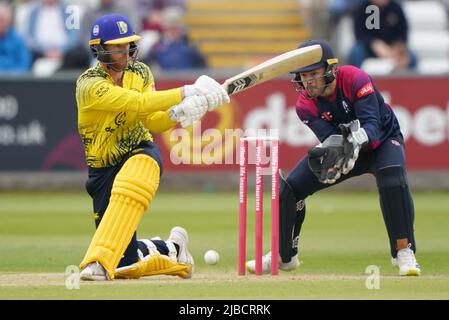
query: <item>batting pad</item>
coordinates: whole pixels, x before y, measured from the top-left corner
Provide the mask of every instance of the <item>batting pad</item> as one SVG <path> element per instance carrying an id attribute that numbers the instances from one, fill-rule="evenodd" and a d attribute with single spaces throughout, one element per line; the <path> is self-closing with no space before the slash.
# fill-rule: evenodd
<path id="1" fill-rule="evenodd" d="M 158 187 L 160 178 L 160 170 L 156 161 L 150 157 L 146 155 L 139 154 L 131 157 L 125 163 L 115 178 L 111 193 L 109 204 L 97 229 L 85 256 L 80 265 L 81 269 L 91 262 L 97 261 L 104 267 L 108 274 L 110 279 L 114 279 L 114 272 L 119 262 L 140 222 L 145 210 L 148 208 Z"/>
<path id="2" fill-rule="evenodd" d="M 167 256 L 158 254 L 154 255 L 148 255 L 145 259 L 138 262 L 130 266 L 120 268 L 116 270 L 115 277 L 121 279 L 136 279 L 144 276 L 161 275 L 167 275 L 178 276 L 182 278 L 191 278 L 192 273 L 191 272 L 192 266 L 186 264 L 178 263 L 174 261 Z"/>

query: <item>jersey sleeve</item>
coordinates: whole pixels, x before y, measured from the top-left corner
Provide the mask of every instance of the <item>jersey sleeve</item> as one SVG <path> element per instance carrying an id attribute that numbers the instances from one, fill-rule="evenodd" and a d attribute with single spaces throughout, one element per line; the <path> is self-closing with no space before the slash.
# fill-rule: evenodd
<path id="1" fill-rule="evenodd" d="M 148 90 L 142 93 L 116 86 L 106 79 L 99 77 L 95 77 L 78 81 L 76 91 L 78 105 L 82 110 L 93 110 L 117 112 L 129 111 L 134 112 L 139 116 L 143 116 L 148 115 L 154 112 L 167 110 L 172 106 L 180 103 L 182 99 L 182 93 L 180 88 L 162 91 L 156 91 Z"/>
<path id="2" fill-rule="evenodd" d="M 354 107 L 356 118 L 360 120 L 361 125 L 367 133 L 369 139 L 369 143 L 375 145 L 378 143 L 380 135 L 380 126 L 381 122 L 380 117 L 380 107 L 372 81 L 368 74 L 359 69 L 359 72 L 353 75 L 353 82 L 352 86 Z"/>
<path id="3" fill-rule="evenodd" d="M 157 111 L 147 115 L 140 119 L 144 120 L 143 121 L 146 128 L 147 127 L 152 134 L 158 134 L 174 128 L 178 123 L 170 119 L 169 114 L 169 110 L 166 111 Z M 150 69 L 145 65 L 148 71 L 148 80 L 144 84 L 143 92 L 155 92 L 156 88 L 155 81 Z"/>
<path id="4" fill-rule="evenodd" d="M 149 115 L 145 118 L 145 125 L 151 133 L 158 134 L 174 128 L 177 124 L 178 123 L 170 119 L 168 111 L 159 111 L 153 113 Z"/>

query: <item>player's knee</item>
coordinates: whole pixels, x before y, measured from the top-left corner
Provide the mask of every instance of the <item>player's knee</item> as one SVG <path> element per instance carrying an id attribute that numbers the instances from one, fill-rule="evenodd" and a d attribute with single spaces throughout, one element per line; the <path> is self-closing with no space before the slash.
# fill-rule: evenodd
<path id="1" fill-rule="evenodd" d="M 403 187 L 407 185 L 407 181 L 406 174 L 404 167 L 400 166 L 390 166 L 392 167 L 387 167 L 379 169 L 376 175 L 376 178 L 379 189 L 380 188 Z"/>
<path id="2" fill-rule="evenodd" d="M 280 184 L 279 189 L 280 187 L 280 193 L 279 195 L 281 199 L 284 198 L 282 199 L 288 198 L 293 196 L 293 190 L 291 186 L 288 181 L 288 177 L 286 180 L 281 174 L 279 181 L 280 179 Z"/>
<path id="3" fill-rule="evenodd" d="M 127 160 L 115 178 L 111 194 L 114 195 L 123 195 L 141 204 L 145 208 L 147 208 L 157 190 L 159 185 L 160 175 L 159 167 L 156 161 L 147 155 L 140 154 L 132 157 Z"/>
<path id="4" fill-rule="evenodd" d="M 312 194 L 310 187 L 309 180 L 305 179 L 302 178 L 304 177 L 295 176 L 291 174 L 286 178 L 285 182 L 290 188 L 297 202 L 304 200 L 310 195 Z"/>
<path id="5" fill-rule="evenodd" d="M 293 181 L 289 181 L 289 176 L 286 180 L 281 174 L 281 178 L 279 180 L 279 197 L 281 201 L 281 203 L 292 202 L 296 203 L 296 211 L 300 211 L 304 210 L 305 206 L 305 197 L 298 197 L 292 187 L 292 182 L 295 182 Z"/>

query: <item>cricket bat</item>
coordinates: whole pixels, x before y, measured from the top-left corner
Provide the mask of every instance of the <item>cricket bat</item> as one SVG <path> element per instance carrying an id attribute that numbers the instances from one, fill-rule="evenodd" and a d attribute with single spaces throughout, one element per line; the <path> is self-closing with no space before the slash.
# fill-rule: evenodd
<path id="1" fill-rule="evenodd" d="M 235 76 L 224 81 L 222 85 L 229 95 L 232 95 L 270 80 L 279 76 L 290 72 L 296 69 L 300 68 L 319 62 L 322 57 L 322 49 L 320 45 L 314 45 L 303 48 L 292 50 L 272 58 L 245 71 Z"/>
<path id="2" fill-rule="evenodd" d="M 235 76 L 224 81 L 222 86 L 229 95 L 233 95 L 282 75 L 290 72 L 296 69 L 310 65 L 319 62 L 322 57 L 322 49 L 320 45 L 314 45 L 303 48 L 292 50 L 272 58 L 245 71 Z M 170 119 L 177 121 L 182 117 L 183 117 L 182 112 L 175 108 L 170 111 Z M 191 125 L 187 123 L 182 125 L 183 127 Z"/>

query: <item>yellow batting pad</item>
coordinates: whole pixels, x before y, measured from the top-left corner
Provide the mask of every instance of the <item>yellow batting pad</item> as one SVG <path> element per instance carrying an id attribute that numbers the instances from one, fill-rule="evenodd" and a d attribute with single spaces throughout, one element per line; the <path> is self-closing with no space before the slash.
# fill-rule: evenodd
<path id="1" fill-rule="evenodd" d="M 161 275 L 167 275 L 178 276 L 182 278 L 190 278 L 192 274 L 191 271 L 191 266 L 187 264 L 178 263 L 172 260 L 166 255 L 155 255 L 147 256 L 147 258 L 129 267 L 120 268 L 116 270 L 115 277 L 122 279 L 136 279 L 144 276 Z"/>
<path id="2" fill-rule="evenodd" d="M 135 231 L 145 211 L 149 206 L 159 185 L 160 170 L 156 161 L 147 155 L 139 154 L 128 159 L 123 166 L 115 178 L 111 193 L 109 204 L 97 229 L 85 256 L 80 265 L 81 268 L 92 262 L 98 261 L 105 269 L 108 273 L 110 279 L 114 279 L 114 272 Z"/>

